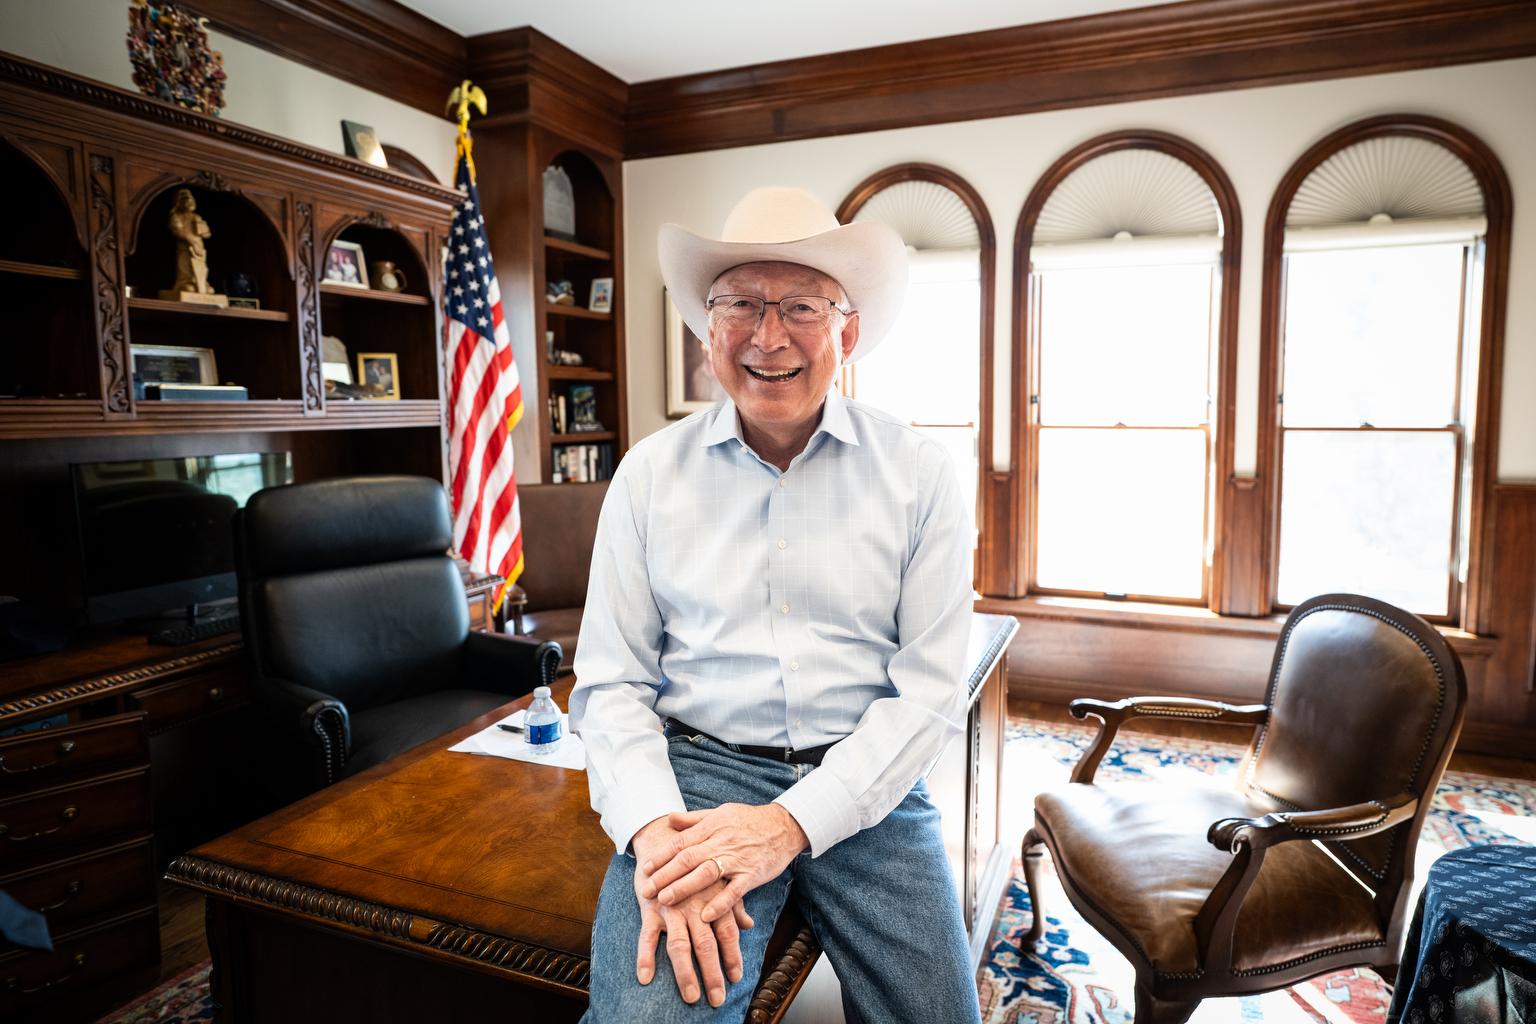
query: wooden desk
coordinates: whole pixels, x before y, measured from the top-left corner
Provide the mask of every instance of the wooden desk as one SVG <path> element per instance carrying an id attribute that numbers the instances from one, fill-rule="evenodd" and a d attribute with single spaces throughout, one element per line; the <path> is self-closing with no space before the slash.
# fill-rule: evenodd
<path id="1" fill-rule="evenodd" d="M 451 753 L 446 749 L 527 702 L 527 697 L 175 860 L 166 877 L 206 894 L 214 995 L 224 1024 L 259 1022 L 434 1020 L 575 1020 L 584 1010 L 596 898 L 613 848 L 589 806 L 586 774 L 498 758 Z M 945 815 L 946 836 L 964 899 L 974 950 L 985 941 L 997 895 L 984 913 L 975 910 L 992 883 L 979 877 L 1002 857 L 997 813 L 1004 698 L 1003 654 L 1017 624 L 1009 617 L 978 616 L 972 639 L 971 726 L 943 755 L 929 781 Z M 775 934 L 749 1020 L 778 1021 L 819 954 L 813 938 L 788 913 Z M 570 680 L 555 688 L 563 707 L 568 701 Z"/>

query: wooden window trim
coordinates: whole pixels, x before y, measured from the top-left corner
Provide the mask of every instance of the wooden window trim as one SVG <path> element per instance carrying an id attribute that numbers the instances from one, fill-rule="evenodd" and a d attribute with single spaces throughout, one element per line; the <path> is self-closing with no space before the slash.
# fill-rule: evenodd
<path id="1" fill-rule="evenodd" d="M 987 209 L 978 192 L 962 177 L 937 164 L 913 162 L 895 165 L 873 173 L 852 189 L 835 212 L 840 223 L 847 224 L 875 195 L 894 185 L 914 181 L 930 182 L 945 187 L 961 199 L 973 217 L 979 237 L 980 327 L 980 404 L 978 430 L 977 528 L 978 542 L 974 584 L 979 592 L 987 593 L 988 566 L 1007 557 L 1007 552 L 1018 544 L 1017 524 L 996 516 L 1001 503 L 993 497 L 1001 491 L 999 480 L 1007 480 L 1007 474 L 993 472 L 994 372 L 994 335 L 996 272 L 996 235 Z"/>
<path id="2" fill-rule="evenodd" d="M 1471 635 L 1486 631 L 1490 618 L 1492 573 L 1488 564 L 1494 542 L 1493 497 L 1496 476 L 1512 202 L 1508 178 L 1498 158 L 1482 140 L 1458 125 L 1439 118 L 1410 114 L 1388 114 L 1350 123 L 1320 140 L 1299 157 L 1277 186 L 1267 213 L 1263 253 L 1258 436 L 1254 494 L 1259 529 L 1257 538 L 1231 537 L 1254 544 L 1237 555 L 1247 562 L 1245 599 L 1258 615 L 1273 612 L 1278 563 L 1280 439 L 1278 393 L 1281 371 L 1284 301 L 1284 220 L 1297 190 L 1315 168 L 1341 150 L 1370 138 L 1405 135 L 1441 145 L 1465 162 L 1483 191 L 1487 229 L 1484 239 L 1476 408 L 1470 434 L 1473 439 L 1467 577 L 1454 618 Z"/>
<path id="3" fill-rule="evenodd" d="M 993 474 L 992 486 L 984 488 L 981 519 L 988 523 L 1008 523 L 1012 534 L 1008 548 L 988 550 L 979 571 L 979 592 L 1001 598 L 1023 597 L 1032 578 L 1031 552 L 1024 539 L 1032 536 L 1033 523 L 1028 522 L 1037 475 L 1029 447 L 1031 438 L 1029 401 L 1039 346 L 1035 281 L 1030 255 L 1036 222 L 1052 192 L 1077 168 L 1098 157 L 1125 149 L 1151 149 L 1179 159 L 1199 174 L 1215 197 L 1223 226 L 1219 318 L 1215 338 L 1217 349 L 1214 456 L 1214 506 L 1210 513 L 1215 526 L 1212 562 L 1208 575 L 1206 605 L 1212 613 L 1247 612 L 1234 598 L 1246 584 L 1227 556 L 1228 540 L 1240 532 L 1242 524 L 1237 518 L 1242 492 L 1252 489 L 1234 476 L 1233 432 L 1235 419 L 1237 353 L 1236 348 L 1242 231 L 1240 208 L 1232 182 L 1217 162 L 1201 148 L 1173 134 L 1150 130 L 1127 130 L 1105 134 L 1082 143 L 1058 159 L 1037 181 L 1022 208 L 1015 232 L 1013 303 L 1012 397 L 1014 414 L 1010 426 L 1010 464 L 1006 473 Z"/>

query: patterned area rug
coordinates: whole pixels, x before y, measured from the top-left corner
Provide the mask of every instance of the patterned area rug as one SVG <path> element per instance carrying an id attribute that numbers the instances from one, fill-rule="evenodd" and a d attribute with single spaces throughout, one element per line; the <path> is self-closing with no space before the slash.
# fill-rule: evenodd
<path id="1" fill-rule="evenodd" d="M 1015 860 L 986 959 L 977 975 L 985 1024 L 1130 1024 L 1134 1015 L 1134 973 L 1125 958 L 1077 914 L 1060 888 L 1048 855 L 1040 872 L 1048 925 L 1039 951 L 1022 957 L 1019 944 L 1033 917 L 1019 861 Z M 1479 843 L 1536 843 L 1536 784 L 1449 771 L 1435 795 L 1414 865 L 1421 881 L 1438 855 Z M 1392 994 L 1370 969 L 1340 971 L 1284 990 L 1258 996 L 1206 1001 L 1192 1019 L 1193 1024 L 1272 1022 L 1363 1024 L 1383 1021 Z M 1008 732 L 1006 795 L 1012 817 L 1006 834 L 1021 837 L 1028 825 L 1033 792 L 1062 783 L 1091 738 L 1092 728 L 1012 720 Z M 1245 747 L 1221 743 L 1170 739 L 1123 731 L 1097 773 L 1105 781 L 1174 781 L 1182 777 L 1218 778 L 1235 774 Z"/>
<path id="2" fill-rule="evenodd" d="M 1057 883 L 1047 856 L 1041 874 L 1048 912 L 1043 951 L 1023 957 L 1018 950 L 1032 917 L 1019 862 L 1015 860 L 986 959 L 977 975 L 985 1024 L 1131 1024 L 1134 976 L 1128 962 L 1075 912 Z M 1415 864 L 1421 879 L 1440 853 L 1478 843 L 1536 843 L 1536 784 L 1449 771 L 1435 796 Z M 1391 993 L 1373 972 L 1361 969 L 1334 973 L 1283 991 L 1239 999 L 1207 1001 L 1192 1019 L 1193 1024 L 1265 1023 L 1270 1024 L 1371 1024 L 1383 1021 Z M 1092 729 L 1014 719 L 1008 729 L 1005 830 L 1014 849 L 1027 828 L 1034 792 L 1064 782 L 1092 735 Z M 1162 738 L 1124 731 L 1098 770 L 1105 781 L 1169 781 L 1196 776 L 1207 779 L 1234 774 L 1243 746 Z M 209 964 L 205 961 L 168 981 L 138 1003 L 103 1017 L 101 1024 L 193 1024 L 214 1019 L 208 995 Z"/>

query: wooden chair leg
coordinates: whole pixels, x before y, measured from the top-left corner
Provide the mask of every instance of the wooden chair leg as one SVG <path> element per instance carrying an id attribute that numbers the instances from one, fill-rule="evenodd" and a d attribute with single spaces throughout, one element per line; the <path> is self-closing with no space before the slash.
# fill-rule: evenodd
<path id="1" fill-rule="evenodd" d="M 1138 982 L 1135 993 L 1135 1007 L 1134 1024 L 1184 1024 L 1199 1006 L 1200 999 L 1186 1002 L 1156 999 L 1148 989 Z"/>
<path id="2" fill-rule="evenodd" d="M 1024 838 L 1022 851 L 1027 891 L 1029 895 L 1032 909 L 1032 923 L 1024 941 L 1024 953 L 1029 954 L 1042 936 L 1045 924 L 1045 915 L 1043 911 L 1038 880 L 1040 862 L 1044 854 L 1043 841 L 1035 829 L 1031 828 Z"/>

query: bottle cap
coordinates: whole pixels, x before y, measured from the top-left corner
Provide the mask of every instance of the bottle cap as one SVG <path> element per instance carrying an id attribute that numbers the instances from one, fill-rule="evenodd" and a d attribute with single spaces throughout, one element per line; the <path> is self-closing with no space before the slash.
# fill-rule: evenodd
<path id="1" fill-rule="evenodd" d="M 543 698 L 549 698 L 551 695 L 551 688 L 547 686 L 539 686 L 534 689 L 533 694 L 536 699 Z"/>

